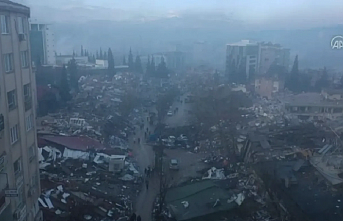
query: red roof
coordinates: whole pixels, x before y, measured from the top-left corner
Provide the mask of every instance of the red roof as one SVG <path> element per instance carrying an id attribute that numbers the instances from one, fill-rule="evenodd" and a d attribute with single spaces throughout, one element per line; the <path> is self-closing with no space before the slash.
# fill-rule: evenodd
<path id="1" fill-rule="evenodd" d="M 98 141 L 88 137 L 80 136 L 79 137 L 75 136 L 76 137 L 68 136 L 44 136 L 40 138 L 42 139 L 51 143 L 52 143 L 63 146 L 69 149 L 85 151 L 89 149 L 94 149 L 98 150 L 105 149 L 106 147 Z"/>

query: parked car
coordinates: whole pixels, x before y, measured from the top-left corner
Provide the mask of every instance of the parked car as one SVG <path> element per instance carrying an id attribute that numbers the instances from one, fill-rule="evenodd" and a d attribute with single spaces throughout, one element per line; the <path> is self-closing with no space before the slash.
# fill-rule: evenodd
<path id="1" fill-rule="evenodd" d="M 168 111 L 167 116 L 172 116 L 173 114 L 173 112 L 172 111 Z"/>
<path id="2" fill-rule="evenodd" d="M 180 140 L 187 140 L 189 139 L 185 136 L 187 135 L 181 134 L 179 137 Z"/>
<path id="3" fill-rule="evenodd" d="M 177 159 L 171 159 L 170 161 L 170 165 L 169 166 L 171 170 L 179 170 L 179 163 Z"/>

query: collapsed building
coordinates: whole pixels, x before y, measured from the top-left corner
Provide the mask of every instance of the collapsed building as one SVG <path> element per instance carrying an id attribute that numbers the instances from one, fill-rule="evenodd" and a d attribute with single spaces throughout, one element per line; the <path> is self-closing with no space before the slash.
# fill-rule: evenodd
<path id="1" fill-rule="evenodd" d="M 342 213 L 343 191 L 342 187 L 343 181 L 343 172 L 342 167 L 343 163 L 342 144 L 339 138 L 333 131 L 328 130 L 320 125 L 306 124 L 301 124 L 297 126 L 293 126 L 274 128 L 274 131 L 270 126 L 268 132 L 258 134 L 254 133 L 247 135 L 243 145 L 238 151 L 242 161 L 251 164 L 254 169 L 263 181 L 275 206 L 278 210 L 281 218 L 293 220 L 325 220 L 336 221 L 343 219 Z"/>

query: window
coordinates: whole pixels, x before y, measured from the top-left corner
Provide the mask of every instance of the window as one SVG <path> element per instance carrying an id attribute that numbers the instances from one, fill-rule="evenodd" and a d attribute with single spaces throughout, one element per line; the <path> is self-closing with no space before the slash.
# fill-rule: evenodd
<path id="1" fill-rule="evenodd" d="M 33 114 L 30 114 L 30 115 L 26 117 L 26 131 L 30 131 L 33 127 L 33 121 L 34 123 L 33 118 Z"/>
<path id="2" fill-rule="evenodd" d="M 18 16 L 17 21 L 18 34 L 25 34 L 25 18 L 21 17 L 19 17 Z"/>
<path id="3" fill-rule="evenodd" d="M 26 68 L 29 67 L 29 58 L 28 51 L 22 51 L 21 54 L 21 64 L 22 68 Z"/>
<path id="4" fill-rule="evenodd" d="M 10 141 L 12 145 L 19 140 L 18 124 L 17 123 L 14 127 L 10 128 Z"/>
<path id="5" fill-rule="evenodd" d="M 9 34 L 9 16 L 3 15 L 2 14 L 0 18 L 1 22 L 1 33 L 4 34 Z"/>
<path id="6" fill-rule="evenodd" d="M 30 83 L 26 84 L 24 86 L 24 98 L 25 100 L 30 99 L 31 99 L 31 87 Z"/>
<path id="7" fill-rule="evenodd" d="M 24 188 L 22 185 L 18 190 L 19 195 L 18 196 L 18 207 L 22 206 L 25 201 L 25 197 L 24 197 L 25 195 Z"/>
<path id="8" fill-rule="evenodd" d="M 13 54 L 11 53 L 9 54 L 5 54 L 4 56 L 4 60 L 5 72 L 7 72 L 7 73 L 12 71 L 14 70 L 13 59 Z"/>
<path id="9" fill-rule="evenodd" d="M 15 90 L 13 90 L 8 92 L 7 93 L 7 99 L 8 109 L 11 110 L 15 109 L 17 105 L 16 93 Z"/>
<path id="10" fill-rule="evenodd" d="M 7 92 L 8 106 L 9 110 L 11 110 L 15 109 L 17 104 L 16 99 L 16 91 L 14 90 Z"/>
<path id="11" fill-rule="evenodd" d="M 30 180 L 31 184 L 31 187 L 35 187 L 38 186 L 38 173 L 35 173 L 31 178 L 31 182 Z"/>
<path id="12" fill-rule="evenodd" d="M 36 149 L 35 145 L 31 145 L 33 146 L 30 146 L 28 150 L 28 154 L 30 162 L 32 161 L 32 158 L 33 160 L 36 154 Z"/>
<path id="13" fill-rule="evenodd" d="M 20 173 L 22 170 L 22 165 L 21 158 L 18 159 L 18 160 L 14 162 L 13 167 L 14 167 L 14 171 L 15 175 L 20 174 Z"/>
<path id="14" fill-rule="evenodd" d="M 25 111 L 27 111 L 31 109 L 32 107 L 31 87 L 31 83 L 27 84 L 23 86 L 24 94 L 24 101 Z"/>

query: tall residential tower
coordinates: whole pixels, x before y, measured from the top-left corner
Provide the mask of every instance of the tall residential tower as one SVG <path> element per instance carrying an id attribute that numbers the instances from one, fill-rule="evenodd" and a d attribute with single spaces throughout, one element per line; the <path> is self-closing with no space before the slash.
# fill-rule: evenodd
<path id="1" fill-rule="evenodd" d="M 32 60 L 35 64 L 39 58 L 42 64 L 47 65 L 56 65 L 55 48 L 54 34 L 51 25 L 38 22 L 36 19 L 31 19 L 30 22 L 30 34 L 31 54 Z"/>
<path id="2" fill-rule="evenodd" d="M 43 219 L 38 204 L 38 198 L 40 194 L 40 188 L 37 152 L 37 141 L 35 127 L 35 114 L 36 92 L 35 77 L 31 67 L 31 63 L 28 19 L 30 15 L 30 10 L 28 7 L 5 0 L 0 0 L 0 221 L 38 221 Z"/>

